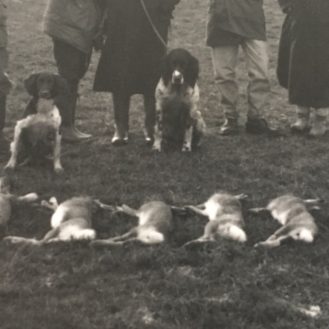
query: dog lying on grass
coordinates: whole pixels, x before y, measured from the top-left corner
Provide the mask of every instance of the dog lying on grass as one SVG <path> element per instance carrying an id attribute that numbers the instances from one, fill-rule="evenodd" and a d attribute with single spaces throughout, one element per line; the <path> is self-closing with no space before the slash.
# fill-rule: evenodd
<path id="1" fill-rule="evenodd" d="M 8 177 L 1 177 L 0 180 L 0 231 L 1 235 L 5 235 L 7 231 L 7 225 L 11 217 L 12 205 L 18 203 L 31 203 L 37 201 L 38 197 L 37 193 L 30 193 L 19 197 L 11 194 L 10 189 L 10 183 Z"/>
<path id="2" fill-rule="evenodd" d="M 197 206 L 186 206 L 186 208 L 200 215 L 208 217 L 209 222 L 205 225 L 204 233 L 200 238 L 187 242 L 185 246 L 193 244 L 215 241 L 222 237 L 241 242 L 247 242 L 247 236 L 243 229 L 244 223 L 240 200 L 245 199 L 247 196 L 243 194 L 237 195 L 233 195 L 223 192 L 218 192 L 213 195 L 204 203 Z"/>
<path id="3" fill-rule="evenodd" d="M 92 246 L 101 246 L 122 245 L 128 242 L 137 241 L 147 245 L 153 245 L 163 243 L 172 228 L 173 220 L 172 212 L 170 206 L 161 201 L 152 201 L 144 204 L 137 210 L 133 209 L 126 205 L 121 206 L 116 208 L 117 211 L 122 212 L 131 216 L 138 218 L 138 225 L 122 235 L 107 239 L 97 240 L 92 241 Z"/>
<path id="4" fill-rule="evenodd" d="M 204 121 L 198 108 L 199 98 L 199 89 L 197 83 L 199 72 L 199 61 L 186 50 L 178 48 L 171 51 L 165 56 L 162 68 L 161 78 L 156 88 L 155 96 L 156 98 L 156 115 L 155 138 L 153 145 L 153 149 L 157 151 L 164 149 L 173 149 L 177 148 L 183 151 L 190 151 L 199 145 L 201 138 L 205 131 L 206 126 Z"/>
<path id="5" fill-rule="evenodd" d="M 32 160 L 39 161 L 49 155 L 53 157 L 53 165 L 56 173 L 61 173 L 63 170 L 60 157 L 61 147 L 61 142 L 60 127 L 62 119 L 58 108 L 55 103 L 55 98 L 60 92 L 67 93 L 65 80 L 59 76 L 54 74 L 43 72 L 44 73 L 33 74 L 25 80 L 25 85 L 26 89 L 34 98 L 34 102 L 29 102 L 34 104 L 36 113 L 30 114 L 23 119 L 18 121 L 15 127 L 14 138 L 10 146 L 11 156 L 5 168 L 10 169 L 16 169 L 18 158 L 21 153 L 28 157 L 28 161 Z"/>
<path id="6" fill-rule="evenodd" d="M 13 243 L 27 243 L 37 245 L 41 245 L 48 243 L 61 241 L 84 240 L 92 240 L 96 238 L 96 232 L 93 228 L 92 221 L 93 214 L 100 208 L 107 209 L 114 209 L 110 206 L 104 205 L 103 203 L 90 197 L 74 197 L 58 204 L 56 197 L 52 197 L 49 201 L 42 201 L 41 205 L 54 211 L 54 212 L 51 218 L 51 230 L 40 240 L 15 236 L 9 236 L 5 238 L 5 240 Z"/>
<path id="7" fill-rule="evenodd" d="M 318 229 L 314 219 L 307 209 L 307 205 L 318 209 L 318 204 L 322 201 L 318 199 L 308 199 L 304 200 L 292 195 L 284 195 L 274 199 L 264 208 L 253 208 L 249 210 L 254 213 L 259 213 L 265 211 L 270 212 L 273 218 L 283 226 L 279 229 L 266 240 L 255 244 L 255 247 L 264 247 L 271 248 L 280 246 L 281 242 L 288 239 L 291 239 L 308 243 L 312 243 L 318 231 Z"/>

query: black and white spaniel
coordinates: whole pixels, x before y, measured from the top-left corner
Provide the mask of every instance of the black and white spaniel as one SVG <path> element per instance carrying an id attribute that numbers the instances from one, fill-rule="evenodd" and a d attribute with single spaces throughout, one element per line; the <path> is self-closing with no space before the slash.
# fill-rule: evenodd
<path id="1" fill-rule="evenodd" d="M 69 91 L 65 80 L 61 76 L 46 72 L 31 74 L 25 81 L 25 88 L 32 97 L 25 112 L 25 117 L 16 123 L 13 142 L 11 144 L 11 156 L 5 168 L 13 169 L 16 167 L 19 155 L 23 153 L 31 160 L 39 161 L 39 159 L 49 155 L 53 157 L 54 170 L 59 173 L 63 170 L 60 159 L 61 142 L 60 127 L 62 119 L 55 100 L 58 96 L 67 99 Z"/>
<path id="2" fill-rule="evenodd" d="M 199 61 L 185 49 L 178 48 L 170 51 L 165 57 L 163 63 L 161 77 L 156 88 L 155 96 L 156 98 L 156 117 L 155 136 L 153 149 L 159 151 L 163 149 L 180 149 L 183 151 L 190 151 L 199 145 L 201 138 L 205 131 L 206 125 L 198 108 L 199 96 L 199 88 L 197 84 L 197 80 L 199 75 Z"/>

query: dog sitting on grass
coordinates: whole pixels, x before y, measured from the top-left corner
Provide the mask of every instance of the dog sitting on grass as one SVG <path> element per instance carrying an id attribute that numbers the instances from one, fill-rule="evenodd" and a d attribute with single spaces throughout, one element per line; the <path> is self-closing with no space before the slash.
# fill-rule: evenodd
<path id="1" fill-rule="evenodd" d="M 10 187 L 10 183 L 8 178 L 5 176 L 0 178 L 0 235 L 3 236 L 7 233 L 7 226 L 11 216 L 12 208 L 13 204 L 19 204 L 30 203 L 34 202 L 38 200 L 38 195 L 35 193 L 30 193 L 23 196 L 16 196 L 11 194 Z"/>
<path id="2" fill-rule="evenodd" d="M 317 199 L 308 199 L 304 200 L 292 195 L 284 195 L 274 199 L 264 208 L 253 208 L 249 210 L 254 213 L 259 213 L 265 211 L 270 213 L 274 219 L 278 221 L 282 226 L 266 240 L 255 244 L 255 247 L 262 247 L 271 248 L 280 246 L 284 240 L 291 239 L 308 243 L 312 243 L 315 237 L 318 232 L 318 228 L 313 217 L 308 211 L 307 206 L 309 206 L 318 209 L 318 204 L 323 200 Z"/>
<path id="3" fill-rule="evenodd" d="M 15 169 L 17 165 L 19 155 L 23 155 L 27 156 L 28 160 L 38 161 L 52 155 L 54 169 L 56 173 L 61 173 L 63 170 L 60 157 L 61 149 L 61 139 L 60 128 L 62 120 L 59 110 L 55 103 L 55 97 L 60 93 L 68 93 L 65 80 L 59 76 L 51 73 L 43 72 L 44 73 L 33 74 L 26 79 L 25 84 L 26 89 L 34 98 L 34 102 L 29 102 L 34 104 L 34 108 L 35 113 L 27 115 L 24 119 L 18 121 L 15 127 L 14 138 L 10 146 L 11 156 L 5 168 L 8 169 Z"/>
<path id="4" fill-rule="evenodd" d="M 196 244 L 208 242 L 213 242 L 221 238 L 225 238 L 241 242 L 247 242 L 247 237 L 243 228 L 244 224 L 240 200 L 247 198 L 246 194 L 234 195 L 223 192 L 218 192 L 213 195 L 204 203 L 197 206 L 186 206 L 185 208 L 190 210 L 200 215 L 207 217 L 209 220 L 204 229 L 204 234 L 200 237 L 198 239 L 187 242 L 185 246 L 193 244 Z"/>
<path id="5" fill-rule="evenodd" d="M 206 126 L 198 107 L 199 99 L 199 88 L 197 82 L 199 71 L 199 61 L 185 49 L 178 48 L 172 50 L 165 56 L 162 67 L 161 77 L 156 88 L 155 96 L 156 98 L 156 114 L 155 137 L 153 145 L 153 149 L 157 151 L 176 149 L 189 152 L 199 146 L 201 138 L 204 134 Z"/>

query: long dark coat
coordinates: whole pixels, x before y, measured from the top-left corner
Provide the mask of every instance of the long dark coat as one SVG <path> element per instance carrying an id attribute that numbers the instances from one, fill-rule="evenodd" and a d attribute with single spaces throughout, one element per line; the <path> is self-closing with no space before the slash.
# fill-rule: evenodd
<path id="1" fill-rule="evenodd" d="M 302 106 L 318 108 L 329 107 L 329 0 L 291 0 L 291 10 L 284 21 L 280 43 L 277 70 L 279 82 L 282 86 L 288 89 L 289 97 L 289 101 L 293 104 Z"/>
<path id="2" fill-rule="evenodd" d="M 106 25 L 106 35 L 107 39 L 101 55 L 95 78 L 94 87 L 94 91 L 104 91 L 122 93 L 130 95 L 139 93 L 144 94 L 153 93 L 160 76 L 161 61 L 166 52 L 166 48 L 161 42 L 152 28 L 150 23 L 144 11 L 140 0 L 107 0 L 108 10 L 108 19 Z M 174 7 L 180 0 L 144 0 L 145 5 L 156 28 L 161 35 L 162 39 L 167 42 L 168 30 Z"/>

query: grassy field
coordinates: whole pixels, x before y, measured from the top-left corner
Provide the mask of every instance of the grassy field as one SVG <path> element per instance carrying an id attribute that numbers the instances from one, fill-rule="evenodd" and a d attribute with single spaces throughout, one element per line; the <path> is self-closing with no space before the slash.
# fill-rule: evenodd
<path id="1" fill-rule="evenodd" d="M 321 231 L 313 246 L 289 243 L 275 250 L 253 249 L 254 242 L 267 238 L 278 226 L 268 217 L 245 215 L 248 240 L 245 246 L 223 240 L 216 245 L 189 249 L 181 248 L 182 244 L 202 233 L 204 220 L 195 216 L 175 218 L 175 231 L 169 244 L 149 248 L 130 245 L 118 248 L 94 250 L 86 243 L 76 243 L 49 245 L 41 248 L 0 243 L 0 329 L 99 329 L 202 329 L 224 328 L 233 329 L 327 329 L 329 321 L 329 243 L 328 204 L 324 204 L 323 209 L 315 215 Z M 109 95 L 93 94 L 91 88 L 98 57 L 96 53 L 89 71 L 81 86 L 78 124 L 83 131 L 91 132 L 96 138 L 92 143 L 81 145 L 64 145 L 63 165 L 66 172 L 60 177 L 54 176 L 48 168 L 19 168 L 13 176 L 13 192 L 20 194 L 35 191 L 45 198 L 55 195 L 60 201 L 75 195 L 88 194 L 112 204 L 126 203 L 136 207 L 151 197 L 160 198 L 174 205 L 195 204 L 206 200 L 216 189 L 249 194 L 245 207 L 264 205 L 269 199 L 288 191 L 302 197 L 321 197 L 329 201 L 328 143 L 327 138 L 316 140 L 293 136 L 272 139 L 242 134 L 234 137 L 222 137 L 217 133 L 222 117 L 212 73 L 210 54 L 204 43 L 207 4 L 206 0 L 181 0 L 173 21 L 170 45 L 186 47 L 201 60 L 201 105 L 209 130 L 201 149 L 193 154 L 155 154 L 143 144 L 142 128 L 143 116 L 140 97 L 134 98 L 131 108 L 131 143 L 125 148 L 115 148 L 110 145 L 110 135 L 104 135 L 107 123 L 112 121 L 112 111 Z M 6 132 L 10 137 L 15 123 L 21 116 L 28 97 L 23 87 L 23 81 L 32 71 L 55 70 L 51 41 L 41 31 L 41 18 L 46 0 L 26 0 L 21 3 L 9 3 L 9 22 L 11 59 L 9 72 L 16 85 L 9 99 L 8 120 Z M 287 104 L 285 91 L 278 86 L 275 76 L 275 67 L 280 26 L 283 18 L 275 1 L 265 0 L 269 38 L 272 93 L 266 115 L 273 125 L 286 127 L 293 118 L 294 109 Z M 9 234 L 40 238 L 48 230 L 50 214 L 47 210 L 16 207 L 9 226 Z M 106 237 L 123 232 L 134 224 L 132 219 L 104 212 L 96 215 L 95 224 L 100 237 Z M 290 303 L 307 306 L 320 305 L 323 314 L 317 319 L 311 319 L 294 311 Z M 246 112 L 246 76 L 243 63 L 238 71 L 241 84 L 241 112 Z M 0 167 L 5 164 L 9 155 L 0 155 Z"/>

